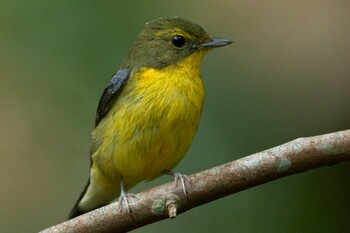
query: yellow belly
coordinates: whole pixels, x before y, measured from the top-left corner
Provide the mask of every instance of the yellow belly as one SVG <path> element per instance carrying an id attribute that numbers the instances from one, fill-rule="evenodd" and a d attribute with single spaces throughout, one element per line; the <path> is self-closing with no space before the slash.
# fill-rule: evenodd
<path id="1" fill-rule="evenodd" d="M 178 63 L 177 67 L 170 67 L 162 70 L 150 69 L 143 69 L 136 73 L 132 73 L 131 77 L 106 116 L 92 133 L 93 144 L 92 149 L 94 163 L 106 179 L 112 183 L 117 183 L 122 176 L 126 190 L 143 180 L 149 180 L 161 175 L 161 171 L 173 169 L 181 160 L 189 148 L 199 124 L 204 96 L 203 88 L 199 73 L 199 67 L 194 66 L 190 67 Z"/>

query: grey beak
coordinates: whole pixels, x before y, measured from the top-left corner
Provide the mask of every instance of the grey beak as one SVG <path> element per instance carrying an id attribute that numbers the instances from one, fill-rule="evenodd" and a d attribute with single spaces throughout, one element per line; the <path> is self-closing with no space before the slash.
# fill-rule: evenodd
<path id="1" fill-rule="evenodd" d="M 211 48 L 213 48 L 225 46 L 230 44 L 234 42 L 228 39 L 215 37 L 212 37 L 211 40 L 206 43 L 198 45 L 198 47 Z"/>

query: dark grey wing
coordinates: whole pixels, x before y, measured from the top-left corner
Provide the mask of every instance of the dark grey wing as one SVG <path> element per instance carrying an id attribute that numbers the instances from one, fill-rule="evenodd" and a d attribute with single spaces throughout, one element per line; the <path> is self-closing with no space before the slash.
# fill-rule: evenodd
<path id="1" fill-rule="evenodd" d="M 115 99 L 121 91 L 123 87 L 128 79 L 130 75 L 131 71 L 130 69 L 121 69 L 115 73 L 112 77 L 112 78 L 103 92 L 98 105 L 95 122 L 95 127 L 99 124 L 101 120 L 105 117 L 109 110 L 111 106 L 111 104 Z"/>

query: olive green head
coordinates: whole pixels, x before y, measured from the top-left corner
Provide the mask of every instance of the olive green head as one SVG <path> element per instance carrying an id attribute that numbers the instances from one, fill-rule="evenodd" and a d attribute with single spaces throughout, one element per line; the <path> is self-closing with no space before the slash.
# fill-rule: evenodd
<path id="1" fill-rule="evenodd" d="M 134 45 L 131 49 L 127 58 L 121 67 L 135 67 L 133 68 L 149 67 L 159 69 L 176 63 L 187 57 L 193 53 L 205 50 L 212 48 L 224 46 L 233 42 L 226 39 L 211 37 L 209 35 L 202 27 L 188 20 L 177 17 L 169 17 L 165 18 L 160 18 L 147 23 Z"/>

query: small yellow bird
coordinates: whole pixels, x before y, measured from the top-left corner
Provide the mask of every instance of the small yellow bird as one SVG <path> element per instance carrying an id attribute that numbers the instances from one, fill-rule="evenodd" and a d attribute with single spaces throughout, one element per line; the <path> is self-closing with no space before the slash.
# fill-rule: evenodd
<path id="1" fill-rule="evenodd" d="M 151 180 L 165 173 L 175 174 L 170 171 L 183 159 L 191 144 L 198 126 L 201 115 L 204 98 L 204 92 L 200 72 L 200 67 L 204 54 L 210 49 L 227 45 L 233 42 L 227 39 L 212 37 L 200 26 L 179 17 L 158 18 L 146 24 L 126 58 L 105 89 L 99 101 L 95 123 L 95 127 L 92 132 L 91 165 L 89 181 L 69 216 L 73 218 L 109 203 L 119 196 L 125 197 L 125 192 L 140 182 L 146 180 Z"/>

